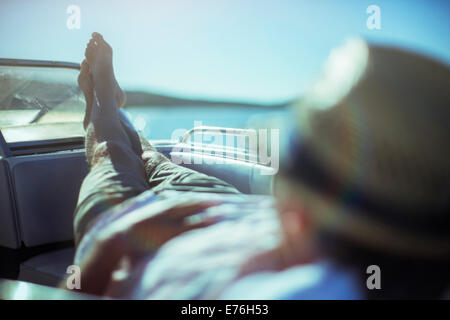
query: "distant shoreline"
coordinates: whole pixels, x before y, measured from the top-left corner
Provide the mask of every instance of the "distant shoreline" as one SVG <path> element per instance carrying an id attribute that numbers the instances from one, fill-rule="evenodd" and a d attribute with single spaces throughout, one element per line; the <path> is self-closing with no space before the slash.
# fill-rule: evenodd
<path id="1" fill-rule="evenodd" d="M 279 104 L 268 105 L 260 104 L 245 103 L 225 101 L 217 101 L 193 99 L 189 99 L 174 97 L 158 94 L 154 94 L 142 91 L 126 91 L 127 99 L 127 106 L 137 107 L 168 106 L 175 106 L 194 105 L 197 107 L 226 106 L 235 107 L 240 107 L 259 108 L 263 107 L 272 108 L 281 108 L 287 106 L 290 102 Z"/>

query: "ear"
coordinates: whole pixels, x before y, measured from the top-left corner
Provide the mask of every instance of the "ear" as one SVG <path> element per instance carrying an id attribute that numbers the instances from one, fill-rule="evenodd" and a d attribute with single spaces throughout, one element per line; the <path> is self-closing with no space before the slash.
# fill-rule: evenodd
<path id="1" fill-rule="evenodd" d="M 315 260 L 317 255 L 314 243 L 315 232 L 312 218 L 306 208 L 297 201 L 285 201 L 279 205 L 279 213 L 283 234 L 283 239 L 279 247 L 285 266 L 287 267 L 292 265 L 308 263 Z"/>
<path id="2" fill-rule="evenodd" d="M 311 228 L 311 220 L 304 206 L 298 200 L 290 199 L 284 199 L 278 204 L 278 208 L 280 220 L 285 237 L 289 240 L 293 241 L 297 241 L 302 238 L 310 234 Z"/>
<path id="3" fill-rule="evenodd" d="M 278 175 L 275 180 L 274 189 L 277 200 L 277 206 L 280 222 L 282 227 L 283 235 L 289 246 L 297 246 L 300 244 L 309 243 L 313 233 L 313 227 L 312 218 L 304 204 L 301 194 L 293 184 L 288 179 L 281 175 Z"/>

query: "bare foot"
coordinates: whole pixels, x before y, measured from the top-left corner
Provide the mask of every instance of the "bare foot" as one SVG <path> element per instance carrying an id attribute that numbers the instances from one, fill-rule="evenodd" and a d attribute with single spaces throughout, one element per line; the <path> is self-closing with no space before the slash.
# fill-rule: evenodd
<path id="1" fill-rule="evenodd" d="M 86 105 L 86 109 L 83 124 L 85 131 L 89 124 L 91 117 L 92 108 L 94 96 L 94 85 L 92 76 L 92 72 L 89 67 L 86 59 L 81 63 L 80 73 L 78 79 L 78 83 L 85 97 Z M 117 88 L 115 94 L 116 101 L 119 108 L 125 105 L 126 99 L 126 95 L 117 83 Z"/>
<path id="2" fill-rule="evenodd" d="M 83 123 L 85 130 L 89 124 L 92 107 L 94 90 L 94 86 L 92 76 L 90 73 L 88 64 L 86 59 L 81 63 L 80 72 L 78 79 L 78 83 L 85 97 L 86 105 L 86 110 L 84 119 Z"/>
<path id="3" fill-rule="evenodd" d="M 126 101 L 126 96 L 125 92 L 121 89 L 115 77 L 112 64 L 112 49 L 99 33 L 94 32 L 91 39 L 88 44 L 85 53 L 86 59 L 88 64 L 90 68 L 91 73 L 95 81 L 96 76 L 98 79 L 111 79 L 114 87 L 114 95 L 117 102 L 117 107 L 120 108 L 124 106 Z"/>

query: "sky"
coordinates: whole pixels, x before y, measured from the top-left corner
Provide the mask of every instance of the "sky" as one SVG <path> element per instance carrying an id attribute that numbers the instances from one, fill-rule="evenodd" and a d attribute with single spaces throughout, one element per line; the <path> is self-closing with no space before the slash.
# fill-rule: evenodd
<path id="1" fill-rule="evenodd" d="M 190 98 L 213 99 L 271 104 L 290 100 L 304 93 L 317 76 L 330 50 L 351 36 L 360 35 L 374 42 L 411 49 L 437 58 L 449 64 L 450 60 L 450 1 L 380 0 L 317 0 L 313 1 L 285 0 L 93 0 L 0 0 L 0 57 L 81 62 L 90 34 L 94 31 L 101 32 L 114 49 L 114 64 L 119 83 L 126 89 L 143 90 Z M 369 30 L 366 25 L 369 15 L 366 10 L 369 5 L 377 5 L 380 9 L 381 30 Z M 69 17 L 67 9 L 71 4 L 80 7 L 80 29 L 69 29 L 66 24 Z"/>

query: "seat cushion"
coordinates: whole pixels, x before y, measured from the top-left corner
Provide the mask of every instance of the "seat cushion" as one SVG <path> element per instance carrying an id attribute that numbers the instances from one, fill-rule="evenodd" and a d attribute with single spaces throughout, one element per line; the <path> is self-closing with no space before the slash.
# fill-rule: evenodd
<path id="1" fill-rule="evenodd" d="M 24 262 L 20 266 L 18 281 L 19 280 L 50 286 L 57 286 L 60 281 L 67 275 L 66 271 L 68 266 L 72 265 L 75 251 L 74 247 L 65 249 L 57 250 L 36 256 Z"/>
<path id="2" fill-rule="evenodd" d="M 212 156 L 200 155 L 188 152 L 171 152 L 170 157 L 174 162 L 199 172 L 216 177 L 234 186 L 241 192 L 247 194 L 258 194 L 269 195 L 273 194 L 273 183 L 276 170 L 265 166 L 245 161 L 230 159 L 225 159 Z"/>
<path id="3" fill-rule="evenodd" d="M 37 155 L 8 158 L 11 173 L 13 189 L 15 196 L 16 212 L 21 239 L 25 246 L 30 247 L 58 242 L 73 240 L 73 213 L 75 209 L 79 190 L 84 177 L 88 171 L 84 153 L 80 151 L 54 154 Z"/>

